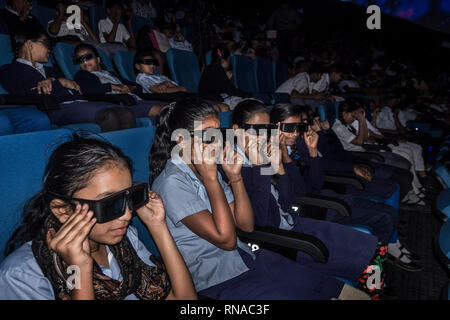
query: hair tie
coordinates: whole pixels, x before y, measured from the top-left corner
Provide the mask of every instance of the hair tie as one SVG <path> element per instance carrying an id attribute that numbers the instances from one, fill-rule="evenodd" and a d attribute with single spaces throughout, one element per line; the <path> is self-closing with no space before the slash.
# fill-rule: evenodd
<path id="1" fill-rule="evenodd" d="M 222 58 L 222 53 L 220 49 L 217 49 L 217 52 L 218 56 Z"/>

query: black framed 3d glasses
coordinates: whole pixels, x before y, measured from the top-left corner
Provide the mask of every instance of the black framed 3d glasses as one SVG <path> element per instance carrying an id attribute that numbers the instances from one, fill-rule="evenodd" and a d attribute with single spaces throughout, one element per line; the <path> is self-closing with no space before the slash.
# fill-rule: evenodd
<path id="1" fill-rule="evenodd" d="M 308 123 L 302 123 L 280 123 L 280 129 L 282 132 L 293 133 L 296 131 L 300 134 L 304 134 L 303 133 L 308 131 Z"/>
<path id="2" fill-rule="evenodd" d="M 77 57 L 74 58 L 74 64 L 76 65 L 84 63 L 86 61 L 87 61 L 91 60 L 95 58 L 95 55 L 92 53 L 88 53 L 90 54 L 87 54 Z"/>
<path id="3" fill-rule="evenodd" d="M 97 223 L 105 223 L 116 219 L 124 215 L 126 210 L 126 205 L 133 212 L 145 205 L 149 199 L 149 187 L 147 183 L 141 182 L 135 182 L 131 187 L 111 195 L 100 200 L 88 200 L 84 199 L 67 197 L 52 193 L 49 193 L 54 197 L 75 204 L 74 202 L 79 202 L 81 205 L 88 204 L 89 210 L 93 211 L 94 216 L 97 220 Z"/>
<path id="4" fill-rule="evenodd" d="M 142 59 L 138 61 L 138 63 L 146 65 L 150 65 L 159 66 L 159 61 L 156 59 L 150 58 L 146 58 L 148 59 Z"/>

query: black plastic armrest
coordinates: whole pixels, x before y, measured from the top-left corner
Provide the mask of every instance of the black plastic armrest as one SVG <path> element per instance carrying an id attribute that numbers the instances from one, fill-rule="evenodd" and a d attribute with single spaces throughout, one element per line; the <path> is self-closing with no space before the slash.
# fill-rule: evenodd
<path id="1" fill-rule="evenodd" d="M 261 243 L 264 248 L 264 244 L 279 246 L 295 250 L 296 251 L 301 251 L 306 253 L 312 257 L 315 262 L 326 263 L 329 257 L 329 251 L 322 241 L 313 236 L 301 233 L 274 228 L 266 227 L 263 228 L 259 227 L 250 233 L 242 231 L 238 229 L 236 231 L 239 238 L 244 242 L 248 241 L 252 242 L 253 241 Z"/>
<path id="2" fill-rule="evenodd" d="M 295 207 L 301 207 L 302 205 L 306 205 L 320 207 L 334 210 L 338 212 L 342 216 L 351 216 L 351 209 L 349 205 L 344 201 L 338 198 L 321 195 L 314 195 L 310 194 L 310 195 L 298 197 L 293 201 L 292 206 Z"/>
<path id="3" fill-rule="evenodd" d="M 359 190 L 364 190 L 365 187 L 362 178 L 355 176 L 341 175 L 332 173 L 328 173 L 324 175 L 324 180 L 325 182 L 341 184 L 350 185 L 352 185 Z"/>
<path id="4" fill-rule="evenodd" d="M 379 162 L 384 162 L 385 160 L 383 156 L 377 153 L 371 152 L 366 152 L 352 151 L 351 153 L 353 157 L 361 159 L 370 160 L 375 160 Z"/>
<path id="5" fill-rule="evenodd" d="M 173 93 L 139 93 L 138 95 L 141 99 L 145 100 L 154 101 L 171 102 L 186 98 L 193 98 L 198 96 L 197 94 L 184 92 L 177 92 Z"/>
<path id="6" fill-rule="evenodd" d="M 131 106 L 136 105 L 136 100 L 132 95 L 126 94 L 86 94 L 82 96 L 86 100 L 93 102 L 107 102 L 115 104 L 127 106 Z"/>
<path id="7" fill-rule="evenodd" d="M 383 151 L 392 152 L 391 148 L 388 147 L 383 145 L 365 144 L 362 145 L 362 146 L 365 150 L 370 151 Z"/>
<path id="8" fill-rule="evenodd" d="M 28 94 L 5 94 L 1 96 L 1 100 L 4 105 L 15 105 L 19 106 L 28 105 L 36 106 L 40 110 L 44 111 L 49 110 L 59 109 L 60 107 L 58 101 L 54 97 L 50 95 Z"/>

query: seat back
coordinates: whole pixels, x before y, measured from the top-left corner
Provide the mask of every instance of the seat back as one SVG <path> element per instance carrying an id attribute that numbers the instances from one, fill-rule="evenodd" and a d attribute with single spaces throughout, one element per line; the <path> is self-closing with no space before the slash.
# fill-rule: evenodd
<path id="1" fill-rule="evenodd" d="M 150 18 L 145 18 L 138 16 L 134 15 L 132 19 L 132 25 L 133 31 L 135 35 L 138 35 L 139 32 L 144 26 L 155 27 L 155 25 L 152 19 Z"/>
<path id="2" fill-rule="evenodd" d="M 437 177 L 443 188 L 448 189 L 450 186 L 450 172 L 445 164 L 440 164 L 442 163 L 437 162 L 434 167 L 433 170 Z"/>
<path id="3" fill-rule="evenodd" d="M 447 220 L 441 227 L 439 234 L 439 247 L 442 252 L 449 260 L 450 262 L 450 220 Z M 450 265 L 449 268 L 450 270 Z"/>
<path id="4" fill-rule="evenodd" d="M 211 50 L 207 52 L 206 51 L 205 58 L 205 65 L 207 66 L 211 64 L 212 57 L 212 53 Z"/>
<path id="5" fill-rule="evenodd" d="M 255 60 L 254 65 L 258 83 L 259 88 L 259 92 L 273 93 L 277 90 L 276 85 L 272 63 L 269 59 L 263 58 L 259 58 Z"/>
<path id="6" fill-rule="evenodd" d="M 231 116 L 232 112 L 230 111 L 226 111 L 228 112 L 219 112 L 220 126 L 222 128 L 230 128 L 231 126 Z"/>
<path id="7" fill-rule="evenodd" d="M 276 85 L 276 89 L 277 88 L 284 82 L 288 79 L 288 67 L 287 63 L 280 61 L 274 61 L 273 64 L 273 68 L 274 72 L 273 73 L 274 77 L 274 81 Z"/>
<path id="8" fill-rule="evenodd" d="M 447 218 L 443 218 L 447 220 L 450 218 L 450 189 L 446 189 L 442 191 L 441 191 L 436 199 L 436 208 Z"/>
<path id="9" fill-rule="evenodd" d="M 105 8 L 100 4 L 95 4 L 89 8 L 89 13 L 90 21 L 92 29 L 97 35 L 99 34 L 98 23 L 101 19 L 105 19 L 107 17 L 107 13 Z"/>
<path id="10" fill-rule="evenodd" d="M 50 20 L 54 20 L 56 17 L 56 10 L 54 7 L 52 8 L 40 5 L 36 5 L 37 13 L 36 17 L 44 28 L 45 31 L 47 28 L 48 23 Z"/>
<path id="11" fill-rule="evenodd" d="M 336 120 L 337 116 L 337 111 L 336 104 L 334 104 L 330 102 L 328 102 L 321 104 L 317 109 L 317 111 L 319 115 L 321 121 L 327 120 L 330 124 L 330 126 L 334 126 L 333 125 Z"/>
<path id="12" fill-rule="evenodd" d="M 232 56 L 233 74 L 232 78 L 235 86 L 245 92 L 252 93 L 258 93 L 259 89 L 258 82 L 254 65 L 254 61 L 250 57 L 238 55 Z"/>
<path id="13" fill-rule="evenodd" d="M 166 52 L 166 56 L 167 60 L 171 73 L 172 78 L 178 85 L 186 88 L 188 93 L 198 93 L 198 83 L 199 83 L 201 74 L 198 60 L 196 55 L 191 51 L 175 49 L 171 48 Z"/>
<path id="14" fill-rule="evenodd" d="M 12 50 L 11 41 L 9 34 L 0 34 L 0 66 L 2 66 L 8 64 L 12 62 L 14 58 L 14 54 Z"/>
<path id="15" fill-rule="evenodd" d="M 53 55 L 56 62 L 63 73 L 65 78 L 73 80 L 75 73 L 80 70 L 80 65 L 74 65 L 72 58 L 75 47 L 74 45 L 66 44 L 67 43 L 58 42 L 53 49 Z"/>
<path id="16" fill-rule="evenodd" d="M 134 172 L 133 173 L 133 181 L 149 182 L 149 170 L 148 157 L 155 135 L 155 126 L 148 126 L 139 128 L 117 131 L 100 134 L 109 141 L 113 145 L 118 147 L 132 160 Z M 156 255 L 159 255 L 157 248 L 153 241 L 153 240 L 146 227 L 141 222 L 138 217 L 133 217 L 132 224 L 138 229 L 139 238 L 144 244 L 148 250 Z"/>
<path id="17" fill-rule="evenodd" d="M 52 151 L 58 145 L 66 141 L 70 134 L 70 130 L 64 129 L 55 130 L 21 134 L 17 134 L 0 137 L 0 154 L 5 155 L 0 157 L 0 201 L 2 205 L 0 209 L 0 262 L 4 257 L 4 251 L 6 242 L 21 222 L 23 209 L 26 201 L 42 189 L 42 180 L 45 168 Z"/>
<path id="18" fill-rule="evenodd" d="M 133 64 L 135 53 L 124 51 L 119 51 L 114 54 L 113 61 L 115 66 L 121 77 L 133 82 L 137 81 L 136 80 L 136 76 L 134 70 L 134 66 Z"/>

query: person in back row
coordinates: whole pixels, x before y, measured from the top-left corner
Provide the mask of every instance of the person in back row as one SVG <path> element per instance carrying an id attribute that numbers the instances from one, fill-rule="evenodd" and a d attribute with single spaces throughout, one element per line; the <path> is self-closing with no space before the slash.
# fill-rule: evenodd
<path id="1" fill-rule="evenodd" d="M 11 94 L 33 94 L 52 95 L 60 105 L 59 109 L 46 111 L 51 123 L 58 125 L 63 125 L 88 122 L 97 123 L 103 131 L 109 131 L 136 127 L 136 116 L 130 108 L 121 107 L 101 102 L 89 102 L 84 100 L 79 87 L 76 82 L 63 77 L 56 68 L 42 65 L 48 62 L 51 49 L 51 45 L 47 36 L 43 32 L 25 29 L 16 33 L 13 39 L 13 48 L 15 52 L 15 61 L 0 68 L 0 85 Z"/>
<path id="2" fill-rule="evenodd" d="M 139 73 L 136 78 L 136 83 L 140 85 L 145 93 L 167 93 L 186 92 L 186 88 L 178 85 L 173 81 L 163 75 L 156 75 L 155 72 L 159 64 L 153 53 L 149 51 L 142 51 L 135 54 L 134 61 L 134 67 Z"/>
<path id="3" fill-rule="evenodd" d="M 140 85 L 122 78 L 108 71 L 103 69 L 101 58 L 97 50 L 92 45 L 86 44 L 79 44 L 74 50 L 74 61 L 79 64 L 81 69 L 75 74 L 74 78 L 80 89 L 85 94 L 106 94 L 115 93 L 132 95 L 136 100 L 137 104 L 131 107 L 135 113 L 137 117 L 151 117 L 155 116 L 159 113 L 161 106 L 149 101 L 142 100 L 137 94 L 141 94 L 143 90 Z"/>
<path id="4" fill-rule="evenodd" d="M 227 105 L 231 110 L 241 101 L 252 96 L 248 93 L 244 92 L 234 86 L 231 80 L 232 77 L 231 54 L 230 50 L 224 46 L 220 46 L 212 49 L 211 54 L 211 64 L 205 67 L 203 71 L 199 82 L 198 89 L 199 93 L 205 95 L 211 94 L 216 95 L 220 95 L 224 100 L 223 104 Z"/>
<path id="5" fill-rule="evenodd" d="M 210 104 L 186 100 L 182 100 L 163 107 L 157 121 L 156 138 L 149 155 L 150 179 L 153 191 L 157 192 L 162 198 L 166 208 L 167 225 L 191 273 L 196 290 L 200 295 L 215 299 L 231 299 L 235 300 L 256 299 L 369 299 L 366 294 L 332 277 L 303 266 L 280 255 L 263 249 L 252 252 L 249 246 L 237 239 L 236 228 L 249 232 L 253 231 L 254 221 L 253 211 L 241 175 L 242 162 L 235 152 L 233 164 L 223 164 L 222 168 L 230 183 L 226 184 L 217 168 L 216 162 L 199 149 L 205 146 L 201 141 L 191 139 L 195 131 L 199 132 L 209 129 L 221 127 L 217 113 Z M 176 129 L 185 129 L 185 135 L 177 136 L 176 141 L 170 139 Z M 173 151 L 176 145 L 183 148 L 183 155 Z M 199 161 L 193 161 L 194 153 L 189 150 L 198 150 L 196 157 Z"/>

